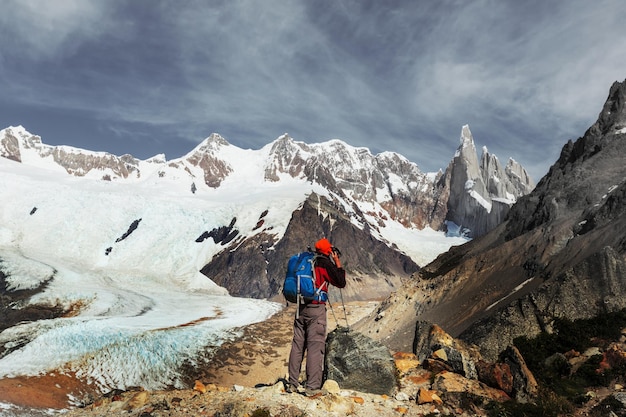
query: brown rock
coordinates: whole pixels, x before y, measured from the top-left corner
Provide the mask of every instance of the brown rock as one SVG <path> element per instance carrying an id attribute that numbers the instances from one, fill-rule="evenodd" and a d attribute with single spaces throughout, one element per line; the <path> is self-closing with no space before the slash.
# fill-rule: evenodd
<path id="1" fill-rule="evenodd" d="M 443 349 L 439 349 L 435 351 L 432 353 L 433 358 L 442 360 L 442 361 L 446 362 L 448 361 L 448 357 L 445 350 Z"/>
<path id="2" fill-rule="evenodd" d="M 442 402 L 441 398 L 437 395 L 435 391 L 426 389 L 420 389 L 418 392 L 416 401 L 418 405 L 428 404 L 432 403 L 441 404 Z"/>
<path id="3" fill-rule="evenodd" d="M 132 410 L 137 409 L 143 406 L 147 403 L 149 399 L 149 395 L 148 391 L 141 391 L 136 393 L 124 404 L 123 409 L 126 410 Z"/>
<path id="4" fill-rule="evenodd" d="M 573 349 L 564 354 L 567 359 L 569 360 L 573 358 L 576 358 L 581 356 L 580 352 L 577 351 Z"/>
<path id="5" fill-rule="evenodd" d="M 435 393 L 433 393 L 432 396 L 434 404 L 441 405 L 443 404 L 443 400 L 439 397 L 439 395 Z"/>
<path id="6" fill-rule="evenodd" d="M 341 390 L 339 385 L 336 381 L 329 379 L 327 379 L 324 383 L 322 389 L 327 391 L 328 393 L 337 395 L 339 394 Z"/>
<path id="7" fill-rule="evenodd" d="M 444 372 L 437 375 L 432 388 L 442 393 L 447 402 L 460 402 L 461 397 L 468 393 L 475 397 L 479 397 L 489 401 L 505 402 L 511 399 L 504 391 L 490 387 L 480 381 L 466 378 L 458 374 L 450 372 Z"/>
<path id="8" fill-rule="evenodd" d="M 453 371 L 452 367 L 448 364 L 440 360 L 434 359 L 429 358 L 429 359 L 424 360 L 423 365 L 424 368 L 430 371 L 434 374 L 437 374 L 445 371 L 449 372 Z"/>
<path id="9" fill-rule="evenodd" d="M 505 392 L 509 395 L 511 395 L 513 391 L 513 376 L 509 365 L 505 363 L 490 363 L 483 361 L 477 361 L 476 366 L 479 380 L 491 387 L 499 389 Z"/>
<path id="10" fill-rule="evenodd" d="M 208 383 L 210 384 L 205 384 L 206 390 L 209 391 L 217 391 L 219 390 L 217 385 L 213 383 Z"/>
<path id="11" fill-rule="evenodd" d="M 395 364 L 397 369 L 401 375 L 406 374 L 411 370 L 419 367 L 420 363 L 416 355 L 412 353 L 402 352 L 396 352 L 393 356 Z"/>
<path id="12" fill-rule="evenodd" d="M 196 380 L 194 385 L 193 390 L 202 393 L 206 393 L 207 389 L 206 387 L 201 381 L 197 380 Z"/>
<path id="13" fill-rule="evenodd" d="M 326 395 L 319 398 L 318 407 L 336 415 L 355 415 L 355 402 L 350 398 L 343 397 L 334 395 Z M 302 413 L 297 415 L 303 415 Z"/>
<path id="14" fill-rule="evenodd" d="M 604 358 L 603 361 L 606 361 L 610 368 L 614 368 L 626 365 L 626 354 L 617 344 L 613 343 L 607 348 L 604 354 Z"/>
<path id="15" fill-rule="evenodd" d="M 532 373 L 528 368 L 521 354 L 517 348 L 513 346 L 509 346 L 502 354 L 502 362 L 508 365 L 511 371 L 513 378 L 513 383 L 512 396 L 519 402 L 523 403 L 532 402 L 537 395 L 538 391 L 538 385 Z"/>
<path id="16" fill-rule="evenodd" d="M 437 325 L 421 321 L 416 324 L 416 335 L 415 352 L 418 358 L 424 360 L 424 366 L 434 366 L 428 359 L 437 359 L 449 365 L 450 369 L 444 368 L 461 374 L 470 378 L 477 378 L 475 363 L 482 358 L 477 347 L 454 338 Z"/>

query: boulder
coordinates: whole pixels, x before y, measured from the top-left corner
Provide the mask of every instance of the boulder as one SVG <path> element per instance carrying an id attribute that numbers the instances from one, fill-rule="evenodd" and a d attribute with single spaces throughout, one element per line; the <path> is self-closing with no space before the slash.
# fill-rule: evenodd
<path id="1" fill-rule="evenodd" d="M 510 396 L 513 392 L 513 377 L 509 365 L 504 363 L 492 363 L 484 361 L 480 361 L 476 363 L 478 375 L 478 380 L 490 386 L 501 390 L 505 392 Z"/>
<path id="2" fill-rule="evenodd" d="M 468 378 L 477 379 L 476 363 L 481 359 L 480 353 L 476 347 L 467 344 L 460 340 L 454 338 L 437 325 L 423 321 L 419 321 L 416 326 L 416 339 L 414 343 L 415 354 L 417 355 L 418 359 L 424 361 L 424 365 L 436 373 L 441 370 L 446 370 L 458 373 Z M 437 367 L 435 361 L 446 365 L 440 365 L 441 369 Z"/>
<path id="3" fill-rule="evenodd" d="M 396 368 L 401 375 L 407 374 L 412 370 L 420 366 L 420 362 L 415 354 L 406 352 L 396 352 L 393 356 L 395 363 Z"/>
<path id="4" fill-rule="evenodd" d="M 136 393 L 126 402 L 122 408 L 127 411 L 135 410 L 143 406 L 149 401 L 150 395 L 148 391 L 141 391 Z"/>
<path id="5" fill-rule="evenodd" d="M 517 348 L 513 346 L 509 346 L 501 355 L 501 363 L 506 364 L 510 370 L 513 378 L 512 396 L 513 396 L 515 400 L 521 403 L 533 402 L 537 396 L 538 390 L 538 385 L 532 373 L 528 368 L 521 354 Z"/>
<path id="6" fill-rule="evenodd" d="M 443 372 L 435 376 L 432 389 L 440 393 L 446 404 L 461 407 L 465 398 L 472 398 L 480 403 L 497 402 L 505 402 L 511 399 L 504 391 L 490 387 L 479 381 L 466 378 L 458 374 L 450 372 Z"/>
<path id="7" fill-rule="evenodd" d="M 331 379 L 336 381 L 342 389 L 351 389 L 367 393 L 392 395 L 398 386 L 397 375 L 393 357 L 388 349 L 380 343 L 360 333 L 344 328 L 338 328 L 328 335 L 326 345 L 326 356 L 325 361 L 326 379 Z"/>

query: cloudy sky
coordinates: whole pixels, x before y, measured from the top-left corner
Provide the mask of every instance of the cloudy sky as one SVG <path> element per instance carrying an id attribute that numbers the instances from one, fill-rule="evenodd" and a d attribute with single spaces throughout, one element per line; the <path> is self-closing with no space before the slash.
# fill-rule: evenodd
<path id="1" fill-rule="evenodd" d="M 118 154 L 128 153 L 142 159 L 164 152 L 169 160 L 182 156 L 214 131 L 238 147 L 257 149 L 286 133 L 297 140 L 312 143 L 337 138 L 375 152 L 398 151 L 426 172 L 446 167 L 457 147 L 462 126 L 469 123 L 477 147 L 485 146 L 505 163 L 511 156 L 525 166 L 536 181 L 545 174 L 567 140 L 578 138 L 597 118 L 612 83 L 626 80 L 626 6 L 622 0 L 477 0 L 473 1 L 423 0 L 185 0 L 0 0 L 0 128 L 20 124 L 52 146 L 63 144 Z"/>

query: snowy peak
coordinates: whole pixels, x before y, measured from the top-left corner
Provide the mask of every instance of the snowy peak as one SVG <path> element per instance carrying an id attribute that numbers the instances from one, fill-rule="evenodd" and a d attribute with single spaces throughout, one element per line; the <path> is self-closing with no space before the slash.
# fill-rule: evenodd
<path id="1" fill-rule="evenodd" d="M 462 127 L 460 139 L 461 144 L 460 145 L 459 150 L 470 147 L 472 151 L 475 152 L 475 147 L 473 137 L 470 130 L 469 125 L 464 125 Z"/>
<path id="2" fill-rule="evenodd" d="M 218 189 L 226 184 L 254 184 L 305 181 L 308 187 L 317 186 L 342 199 L 344 204 L 357 212 L 360 225 L 370 222 L 375 226 L 383 217 L 399 222 L 406 227 L 441 229 L 448 212 L 457 210 L 459 205 L 467 205 L 462 193 L 469 193 L 471 198 L 491 212 L 492 199 L 510 202 L 520 195 L 519 189 L 528 192 L 531 181 L 521 166 L 513 164 L 504 171 L 496 158 L 485 151 L 480 163 L 469 126 L 464 125 L 461 132 L 460 144 L 449 170 L 450 177 L 443 189 L 435 183 L 442 177 L 422 173 L 418 166 L 397 153 L 389 152 L 373 155 L 368 148 L 351 146 L 338 139 L 312 144 L 296 141 L 286 133 L 259 150 L 245 150 L 232 145 L 217 133 L 213 133 L 183 157 L 169 161 L 161 154 L 142 162 L 130 155 L 118 156 L 102 152 L 95 152 L 64 146 L 51 146 L 43 144 L 40 137 L 30 134 L 22 127 L 8 128 L 0 132 L 1 156 L 17 161 L 96 180 L 141 182 L 147 180 L 154 184 L 178 184 L 177 188 L 183 193 Z M 470 227 L 463 216 L 447 216 L 455 223 Z M 515 177 L 514 186 L 506 178 L 510 176 Z M 449 190 L 453 196 L 448 199 Z"/>
<path id="3" fill-rule="evenodd" d="M 435 209 L 434 184 L 433 179 L 422 173 L 416 165 L 397 153 L 389 152 L 374 155 L 365 147 L 354 147 L 338 139 L 316 144 L 307 144 L 295 141 L 286 134 L 276 140 L 271 146 L 265 172 L 265 179 L 269 181 L 279 181 L 282 175 L 302 179 L 319 185 L 346 200 L 346 204 L 359 207 L 360 212 L 370 213 L 377 218 L 384 216 L 397 221 L 406 226 L 422 229 L 429 225 L 437 230 L 441 225 L 440 213 Z"/>
<path id="4" fill-rule="evenodd" d="M 117 177 L 122 178 L 127 178 L 134 174 L 139 175 L 139 161 L 130 155 L 124 155 L 120 157 L 104 152 L 94 152 L 68 146 L 52 146 L 42 143 L 41 138 L 26 131 L 23 126 L 6 128 L 0 131 L 0 155 L 11 160 L 54 170 L 61 168 L 69 174 L 82 177 L 89 176 L 101 179 L 110 180 Z"/>
<path id="5" fill-rule="evenodd" d="M 289 135 L 285 133 L 271 144 L 265 168 L 264 178 L 268 181 L 275 182 L 280 180 L 282 174 L 286 174 L 294 178 L 304 178 L 304 169 L 307 162 L 311 155 L 310 149 L 308 145 L 302 142 L 295 142 Z"/>
<path id="6" fill-rule="evenodd" d="M 468 179 L 476 179 L 480 173 L 479 170 L 479 164 L 476 149 L 472 135 L 468 125 L 463 125 L 460 137 L 460 144 L 456 151 L 454 160 L 461 166 L 466 168 Z"/>
<path id="7" fill-rule="evenodd" d="M 179 160 L 171 162 L 170 166 L 189 171 L 187 164 L 198 168 L 202 173 L 204 183 L 211 188 L 217 188 L 228 175 L 232 173 L 234 169 L 230 163 L 223 158 L 222 151 L 223 149 L 231 146 L 224 138 L 214 132 L 188 154 Z"/>
<path id="8" fill-rule="evenodd" d="M 213 133 L 203 141 L 192 150 L 187 156 L 188 157 L 193 155 L 198 154 L 206 153 L 214 155 L 218 154 L 223 147 L 230 146 L 230 143 L 226 141 L 223 137 L 216 133 Z"/>
<path id="9" fill-rule="evenodd" d="M 486 147 L 482 147 L 482 154 L 479 162 L 473 137 L 468 125 L 462 127 L 459 147 L 446 172 L 447 179 L 444 183 L 449 183 L 448 211 L 446 219 L 453 228 L 470 237 L 477 237 L 483 235 L 502 221 L 513 203 L 520 197 L 529 193 L 534 187 L 534 183 L 523 167 L 510 158 L 506 168 L 502 167 L 496 155 L 491 154 Z"/>
<path id="10" fill-rule="evenodd" d="M 36 151 L 42 148 L 41 137 L 33 135 L 28 132 L 21 126 L 14 127 L 12 126 L 0 131 L 0 156 L 20 162 L 22 162 L 23 154 L 31 150 Z"/>

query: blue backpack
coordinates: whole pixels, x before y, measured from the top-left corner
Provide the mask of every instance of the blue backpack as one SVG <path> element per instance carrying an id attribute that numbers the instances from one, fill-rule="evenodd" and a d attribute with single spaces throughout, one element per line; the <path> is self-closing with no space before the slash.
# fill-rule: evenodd
<path id="1" fill-rule="evenodd" d="M 327 292 L 323 287 L 327 284 L 325 282 L 320 288 L 316 288 L 315 281 L 316 283 L 314 268 L 316 255 L 312 252 L 302 252 L 292 256 L 289 260 L 285 280 L 283 287 L 283 294 L 288 301 L 294 303 L 308 303 L 315 300 L 325 302 L 329 299 Z"/>

